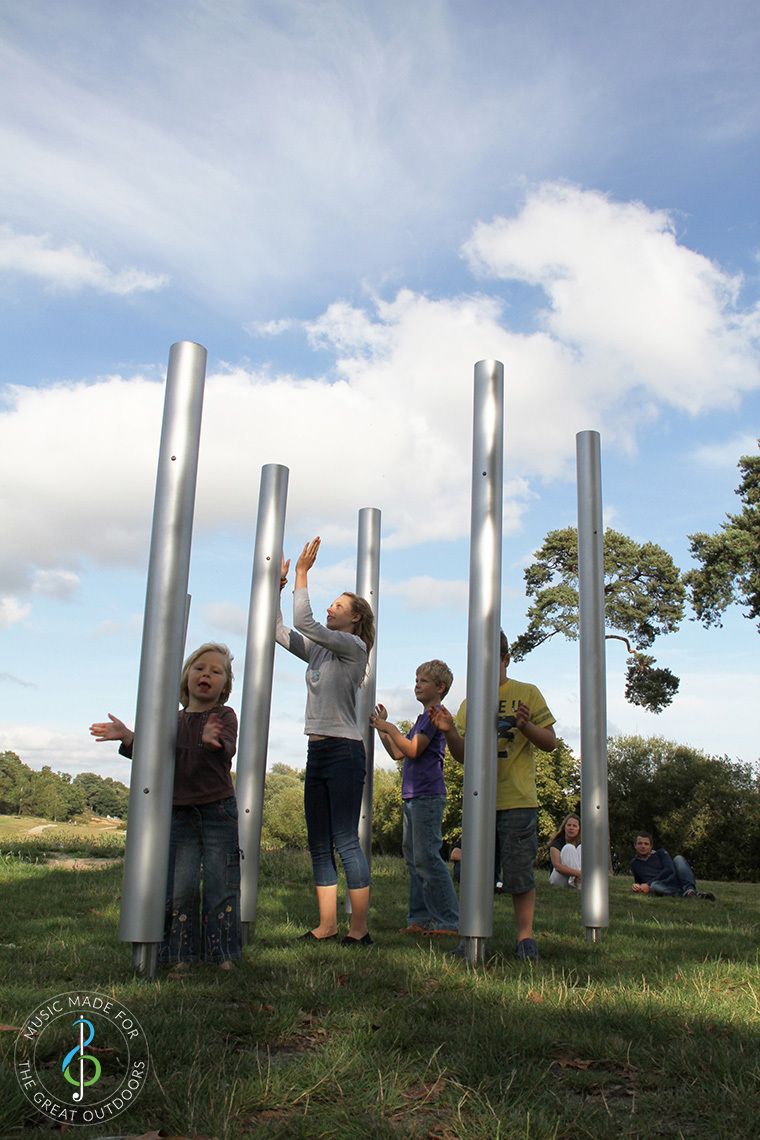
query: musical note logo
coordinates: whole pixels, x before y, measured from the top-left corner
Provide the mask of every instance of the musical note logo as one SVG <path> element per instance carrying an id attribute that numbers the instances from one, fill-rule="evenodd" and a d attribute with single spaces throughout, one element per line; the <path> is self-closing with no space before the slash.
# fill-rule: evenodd
<path id="1" fill-rule="evenodd" d="M 91 1043 L 95 1035 L 93 1023 L 81 1015 L 71 1025 L 79 1025 L 79 1043 L 70 1050 L 64 1058 L 61 1067 L 65 1079 L 78 1089 L 72 1096 L 74 1102 L 82 1102 L 84 1095 L 84 1089 L 94 1084 L 99 1080 L 101 1073 L 101 1065 L 97 1057 L 85 1053 L 85 1047 Z M 93 1074 L 85 1081 L 85 1062 L 91 1063 L 93 1067 Z M 85 1041 L 84 1026 L 88 1027 L 89 1035 Z M 72 1075 L 73 1068 L 77 1075 Z"/>

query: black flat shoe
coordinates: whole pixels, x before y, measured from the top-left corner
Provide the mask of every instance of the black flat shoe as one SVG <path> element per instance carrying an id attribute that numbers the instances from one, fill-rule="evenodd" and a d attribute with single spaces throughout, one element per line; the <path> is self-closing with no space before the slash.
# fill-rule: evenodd
<path id="1" fill-rule="evenodd" d="M 353 947 L 360 946 L 368 947 L 374 944 L 368 932 L 360 940 L 346 935 L 341 940 L 341 945 Z"/>
<path id="2" fill-rule="evenodd" d="M 311 930 L 310 930 L 299 936 L 297 940 L 306 941 L 322 942 L 323 941 L 332 941 L 336 940 L 338 936 L 337 933 L 329 936 L 325 936 L 321 938 L 315 936 Z"/>

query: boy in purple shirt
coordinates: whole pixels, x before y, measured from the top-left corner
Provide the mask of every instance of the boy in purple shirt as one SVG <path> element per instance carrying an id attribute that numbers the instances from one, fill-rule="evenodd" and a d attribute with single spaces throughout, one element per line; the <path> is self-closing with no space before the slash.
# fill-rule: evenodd
<path id="1" fill-rule="evenodd" d="M 389 723 L 387 709 L 382 705 L 377 705 L 369 722 L 378 732 L 385 749 L 394 760 L 403 760 L 402 787 L 403 813 L 403 852 L 409 876 L 408 924 L 403 933 L 435 935 L 458 933 L 459 912 L 457 895 L 446 864 L 441 855 L 442 838 L 441 827 L 446 795 L 443 767 L 446 738 L 433 724 L 430 717 L 430 708 L 440 703 L 451 686 L 453 675 L 445 662 L 434 660 L 421 664 L 416 671 L 415 696 L 424 709 L 406 736 L 393 724 Z"/>

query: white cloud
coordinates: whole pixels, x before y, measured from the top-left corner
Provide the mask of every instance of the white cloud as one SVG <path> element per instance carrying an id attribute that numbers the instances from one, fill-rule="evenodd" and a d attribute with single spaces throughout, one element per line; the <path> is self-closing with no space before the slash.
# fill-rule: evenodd
<path id="1" fill-rule="evenodd" d="M 532 191 L 517 216 L 479 224 L 463 249 L 470 266 L 481 274 L 540 286 L 550 302 L 542 317 L 546 332 L 575 362 L 565 370 L 587 400 L 609 406 L 631 396 L 647 411 L 666 403 L 695 414 L 715 407 L 737 406 L 742 393 L 760 387 L 760 361 L 757 344 L 759 308 L 742 311 L 737 305 L 742 281 L 678 241 L 671 216 L 637 202 L 616 202 L 601 193 L 549 182 Z"/>
<path id="2" fill-rule="evenodd" d="M 400 598 L 407 609 L 418 611 L 445 608 L 466 609 L 468 602 L 468 581 L 438 579 L 431 576 L 418 576 L 402 582 L 392 583 L 383 583 L 382 590 L 383 594 Z"/>
<path id="3" fill-rule="evenodd" d="M 203 609 L 203 619 L 207 625 L 220 631 L 242 637 L 246 635 L 248 620 L 248 615 L 244 609 L 231 603 L 218 602 L 205 605 Z"/>
<path id="4" fill-rule="evenodd" d="M 0 226 L 0 270 L 38 279 L 53 289 L 71 292 L 86 288 L 92 288 L 100 292 L 124 296 L 137 292 L 154 291 L 165 286 L 168 280 L 166 275 L 149 273 L 132 268 L 114 271 L 92 254 L 87 252 L 74 241 L 54 248 L 49 235 L 19 234 L 8 226 Z"/>
<path id="5" fill-rule="evenodd" d="M 0 530 L 4 539 L 0 551 L 0 582 L 15 592 L 44 584 L 71 585 L 85 558 L 112 565 L 133 561 L 146 550 L 157 461 L 163 394 L 161 385 L 138 379 L 107 378 L 92 384 L 59 385 L 49 388 L 12 387 L 6 390 L 6 408 L 0 412 L 0 486 L 16 486 L 16 493 L 0 498 Z"/>
<path id="6" fill-rule="evenodd" d="M 32 607 L 27 604 L 23 604 L 15 597 L 7 595 L 5 596 L 0 596 L 0 628 L 7 627 L 18 623 L 22 621 L 29 615 Z"/>
<path id="7" fill-rule="evenodd" d="M 724 441 L 703 445 L 694 449 L 693 456 L 695 461 L 709 468 L 729 468 L 736 469 L 740 457 L 747 455 L 753 455 L 757 453 L 759 429 L 758 433 L 738 435 Z"/>
<path id="8" fill-rule="evenodd" d="M 254 335 L 269 337 L 277 336 L 291 329 L 296 323 L 291 318 L 280 319 L 258 322 L 251 322 L 245 326 L 246 331 Z"/>
<path id="9" fill-rule="evenodd" d="M 78 590 L 80 583 L 80 577 L 73 572 L 61 570 L 38 570 L 33 577 L 32 588 L 34 593 L 59 600 L 65 600 L 71 598 Z"/>
<path id="10" fill-rule="evenodd" d="M 253 535 L 256 492 L 262 464 L 277 462 L 289 468 L 287 552 L 318 531 L 324 540 L 322 581 L 343 589 L 354 577 L 329 578 L 330 543 L 354 543 L 359 507 L 380 507 L 384 548 L 390 550 L 465 537 L 469 528 L 473 364 L 491 356 L 505 363 L 505 533 L 515 532 L 534 493 L 533 482 L 573 476 L 576 431 L 597 428 L 608 446 L 634 447 L 638 427 L 671 403 L 701 409 L 738 399 L 745 387 L 760 382 L 760 354 L 740 333 L 728 309 L 733 283 L 705 258 L 677 244 L 664 215 L 635 204 L 616 204 L 599 195 L 553 185 L 537 189 L 516 218 L 478 227 L 467 250 L 491 272 L 540 282 L 553 300 L 541 331 L 518 334 L 507 327 L 500 299 L 478 293 L 433 299 L 404 288 L 390 300 L 370 299 L 362 309 L 338 301 L 305 327 L 310 337 L 336 354 L 333 373 L 305 379 L 237 366 L 207 378 L 198 478 L 195 536 L 225 529 Z M 10 387 L 0 419 L 0 485 L 20 488 L 1 505 L 0 585 L 15 598 L 40 581 L 72 589 L 84 563 L 133 564 L 146 557 L 164 390 L 149 379 L 113 377 L 43 389 Z M 674 309 L 672 328 L 651 310 L 649 294 Z M 651 343 L 641 333 L 643 319 L 651 323 Z"/>

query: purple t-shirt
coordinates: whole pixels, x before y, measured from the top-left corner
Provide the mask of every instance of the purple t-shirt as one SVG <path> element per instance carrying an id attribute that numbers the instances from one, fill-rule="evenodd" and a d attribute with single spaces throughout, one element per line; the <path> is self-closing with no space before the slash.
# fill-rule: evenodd
<path id="1" fill-rule="evenodd" d="M 424 734 L 430 742 L 427 748 L 414 760 L 406 758 L 403 765 L 402 780 L 402 799 L 406 800 L 417 797 L 446 795 L 446 790 L 443 772 L 443 759 L 446 746 L 445 735 L 433 725 L 429 715 L 426 710 L 417 719 L 407 736 L 410 740 L 420 733 Z"/>

